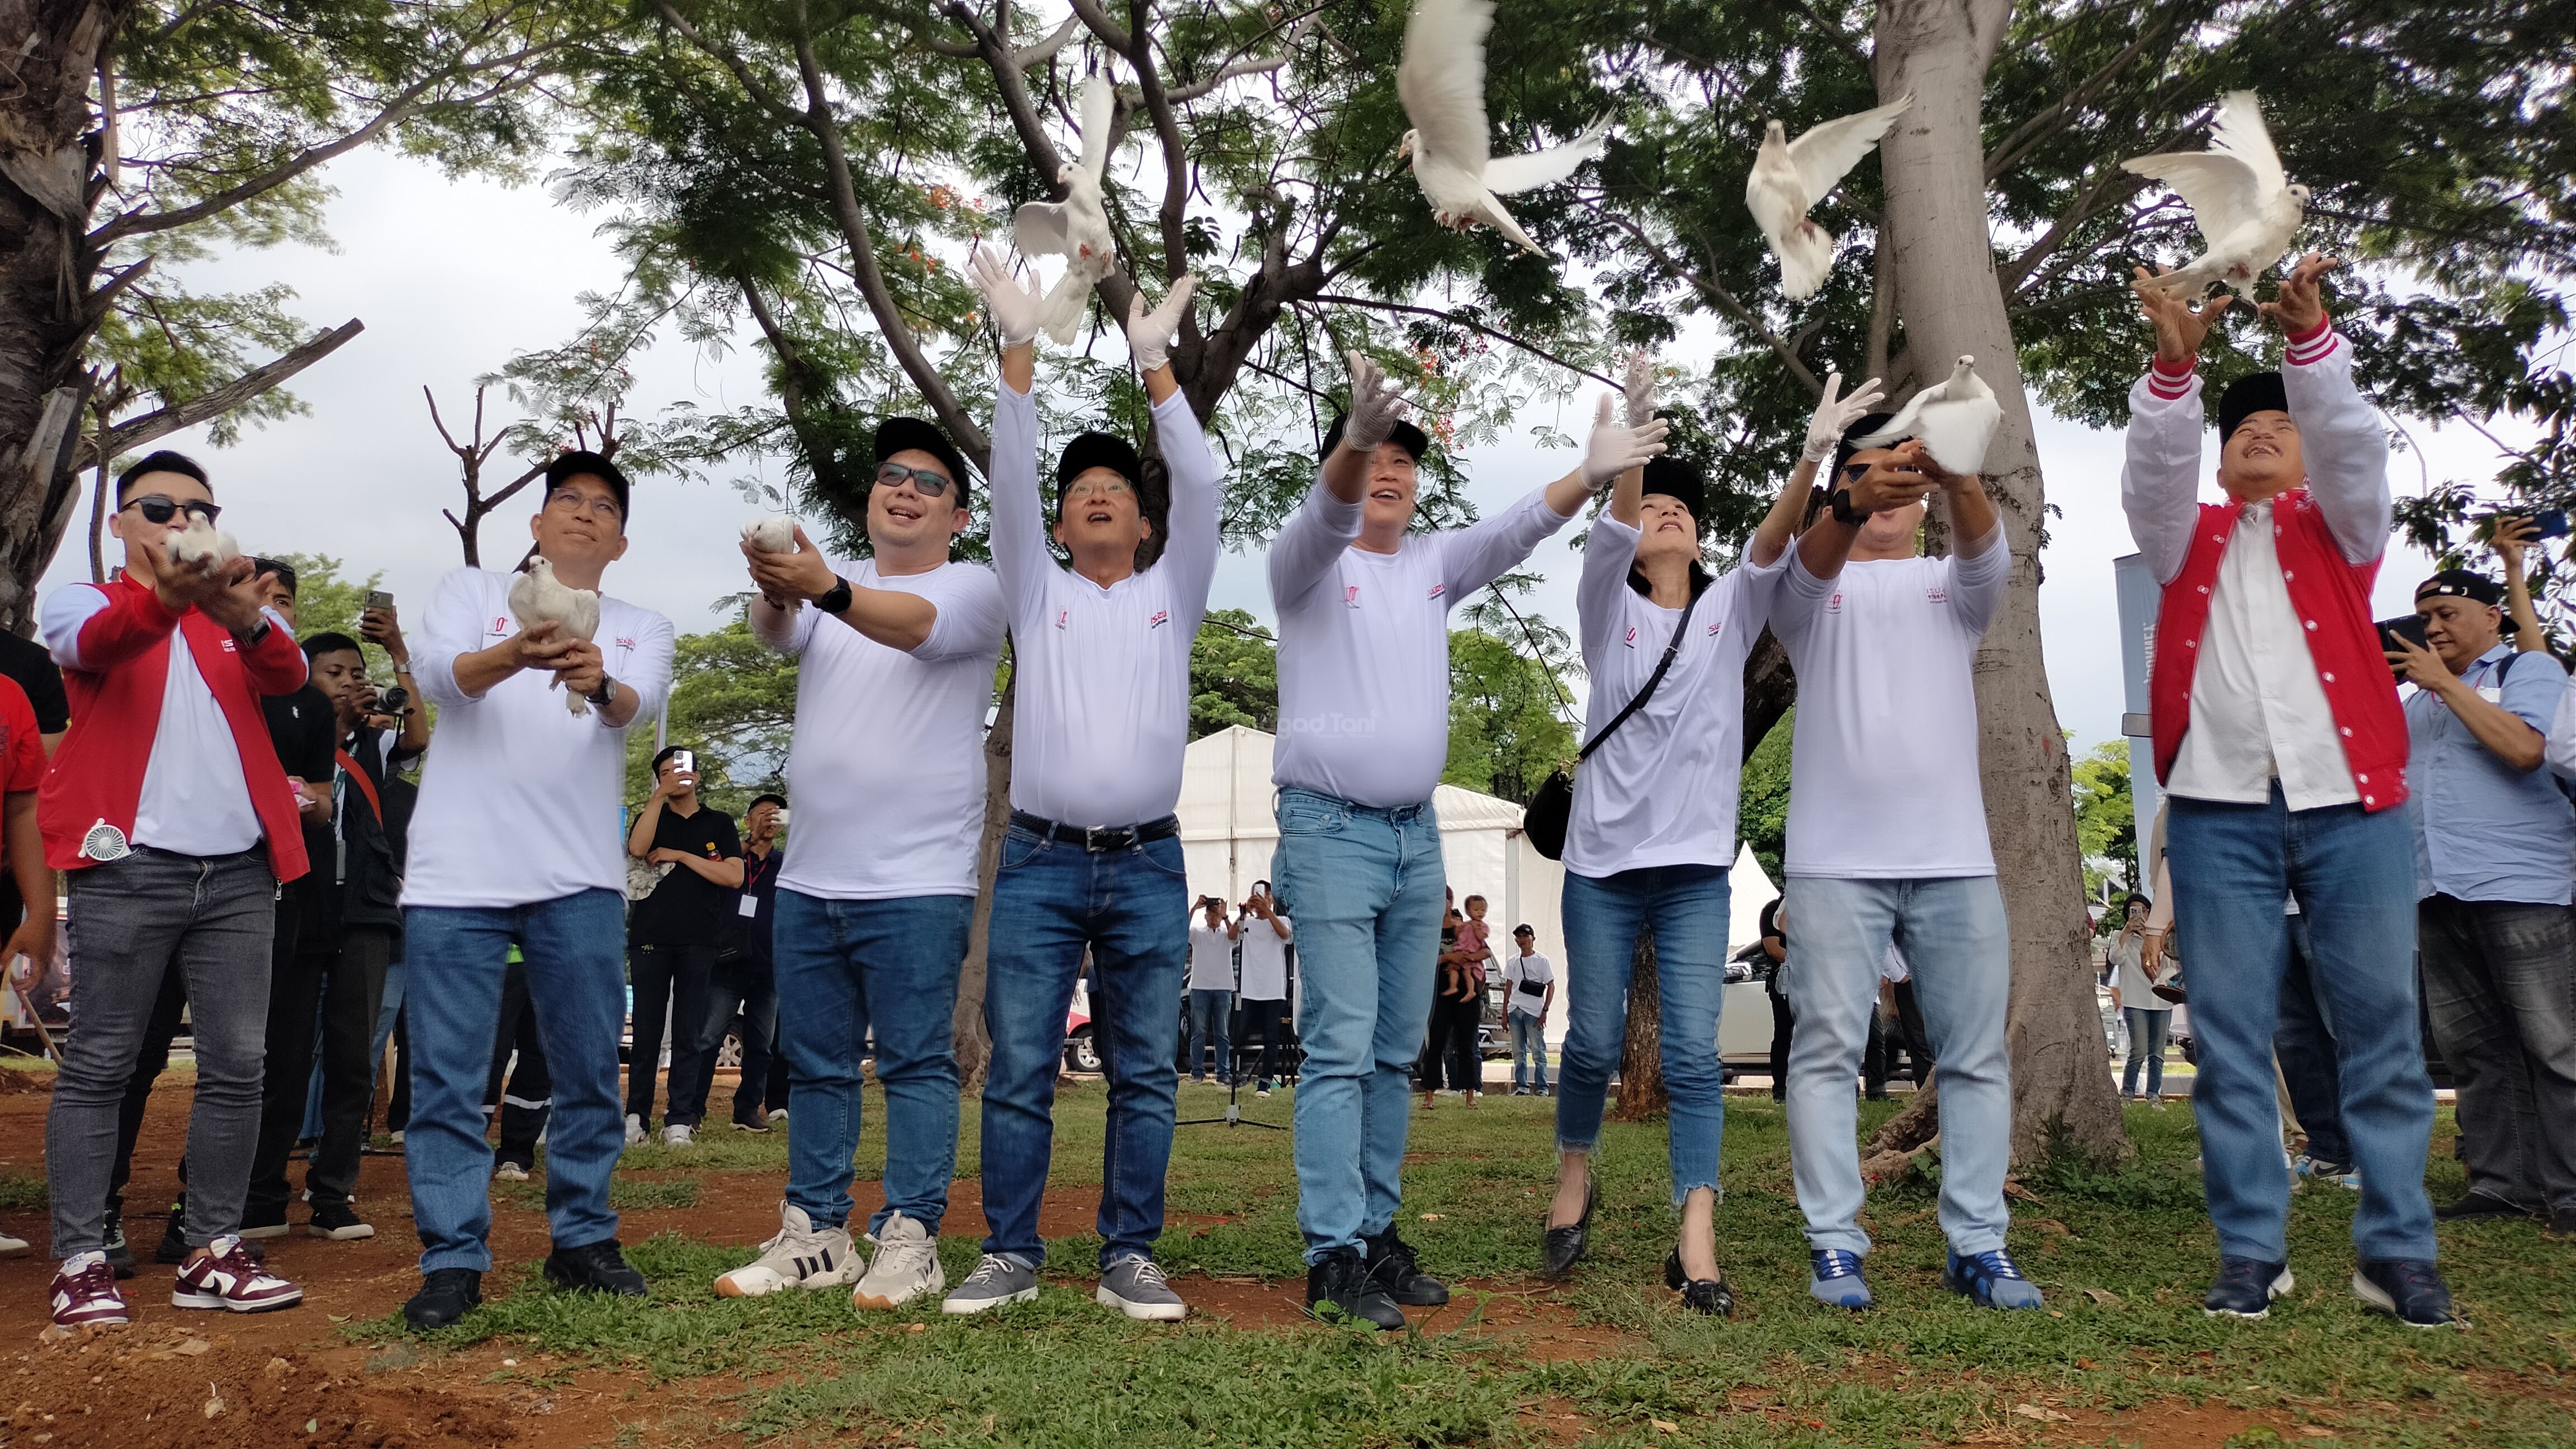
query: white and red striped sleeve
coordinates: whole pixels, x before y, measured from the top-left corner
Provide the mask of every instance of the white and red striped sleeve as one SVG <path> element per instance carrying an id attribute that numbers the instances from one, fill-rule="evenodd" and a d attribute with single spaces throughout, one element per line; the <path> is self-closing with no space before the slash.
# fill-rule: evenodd
<path id="1" fill-rule="evenodd" d="M 2314 328 L 2288 337 L 2282 378 L 2289 410 L 2298 429 L 2310 492 L 2348 562 L 2361 563 L 2382 554 L 2392 525 L 2393 504 L 2387 476 L 2389 438 L 2372 405 L 2359 392 L 2352 376 L 2353 351 L 2323 318 Z"/>
<path id="2" fill-rule="evenodd" d="M 2184 567 L 2197 518 L 2204 414 L 2201 402 L 2202 383 L 2191 360 L 2172 370 L 2159 358 L 2132 387 L 2122 480 L 2122 503 L 2134 540 L 2158 583 L 2169 582 Z"/>

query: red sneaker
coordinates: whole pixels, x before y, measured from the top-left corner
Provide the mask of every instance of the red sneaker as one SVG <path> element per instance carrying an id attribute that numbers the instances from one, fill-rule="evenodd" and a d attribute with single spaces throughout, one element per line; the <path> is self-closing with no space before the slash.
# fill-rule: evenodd
<path id="1" fill-rule="evenodd" d="M 113 1270 L 101 1252 L 79 1254 L 61 1264 L 52 1284 L 51 1303 L 52 1324 L 63 1329 L 125 1325 L 130 1321 L 127 1306 L 116 1286 Z"/>
<path id="2" fill-rule="evenodd" d="M 302 1288 L 266 1272 L 251 1258 L 239 1236 L 226 1235 L 209 1244 L 204 1256 L 192 1258 L 180 1269 L 171 1299 L 175 1307 L 254 1313 L 284 1309 L 302 1302 Z"/>

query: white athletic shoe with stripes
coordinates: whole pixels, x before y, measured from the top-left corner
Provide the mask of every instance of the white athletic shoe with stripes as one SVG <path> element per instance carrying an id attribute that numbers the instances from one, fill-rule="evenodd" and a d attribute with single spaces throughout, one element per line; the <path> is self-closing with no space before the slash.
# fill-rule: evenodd
<path id="1" fill-rule="evenodd" d="M 876 1232 L 877 1253 L 852 1294 L 854 1308 L 890 1311 L 918 1297 L 942 1295 L 946 1286 L 935 1239 L 924 1224 L 896 1210 Z"/>
<path id="2" fill-rule="evenodd" d="M 763 1243 L 760 1256 L 752 1263 L 717 1278 L 714 1287 L 721 1297 L 763 1296 L 792 1287 L 810 1289 L 846 1285 L 858 1279 L 862 1264 L 845 1227 L 814 1227 L 805 1211 L 782 1201 L 780 1233 Z"/>

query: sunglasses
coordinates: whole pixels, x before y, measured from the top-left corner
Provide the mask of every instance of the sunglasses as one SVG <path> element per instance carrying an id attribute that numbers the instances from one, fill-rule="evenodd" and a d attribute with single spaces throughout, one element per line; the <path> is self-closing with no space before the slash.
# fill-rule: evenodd
<path id="1" fill-rule="evenodd" d="M 133 509 L 139 512 L 149 524 L 166 525 L 183 512 L 212 525 L 221 512 L 220 506 L 196 499 L 181 503 L 163 495 L 154 494 L 138 497 L 121 506 L 119 510 Z"/>
<path id="2" fill-rule="evenodd" d="M 1856 483 L 1866 476 L 1872 465 L 1854 462 L 1845 464 L 1839 471 L 1846 484 Z"/>
<path id="3" fill-rule="evenodd" d="M 917 493 L 926 498 L 934 499 L 945 495 L 952 485 L 951 479 L 933 470 L 913 468 L 889 462 L 879 465 L 873 482 L 876 487 L 889 488 L 896 487 L 909 480 Z"/>

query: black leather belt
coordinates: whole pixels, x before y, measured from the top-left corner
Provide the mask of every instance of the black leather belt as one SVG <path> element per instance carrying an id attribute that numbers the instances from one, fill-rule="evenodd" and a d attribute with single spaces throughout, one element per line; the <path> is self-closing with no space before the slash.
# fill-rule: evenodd
<path id="1" fill-rule="evenodd" d="M 1170 815 L 1137 825 L 1110 827 L 1077 827 L 1062 824 L 1015 809 L 1010 818 L 1011 826 L 1056 842 L 1077 845 L 1094 852 L 1130 849 L 1147 842 L 1175 836 L 1179 828 L 1177 815 Z"/>

